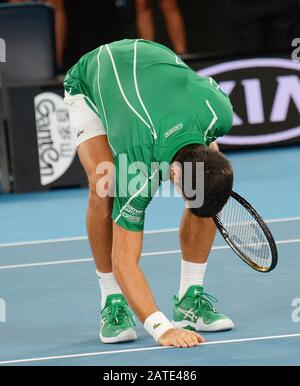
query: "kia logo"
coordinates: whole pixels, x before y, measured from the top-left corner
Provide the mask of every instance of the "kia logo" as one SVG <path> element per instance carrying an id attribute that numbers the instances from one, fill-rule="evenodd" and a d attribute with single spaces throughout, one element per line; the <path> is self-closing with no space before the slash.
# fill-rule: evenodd
<path id="1" fill-rule="evenodd" d="M 232 130 L 229 135 L 219 139 L 218 142 L 225 145 L 255 145 L 287 141 L 295 138 L 300 137 L 300 63 L 296 63 L 286 59 L 270 58 L 263 59 L 248 59 L 226 62 L 208 67 L 199 71 L 200 75 L 214 77 L 223 91 L 229 95 L 235 110 Z"/>

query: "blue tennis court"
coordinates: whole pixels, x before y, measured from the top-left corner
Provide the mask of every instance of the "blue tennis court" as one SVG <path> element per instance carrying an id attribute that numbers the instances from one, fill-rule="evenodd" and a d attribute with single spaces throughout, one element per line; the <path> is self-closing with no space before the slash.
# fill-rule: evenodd
<path id="1" fill-rule="evenodd" d="M 210 259 L 205 283 L 206 291 L 215 295 L 219 300 L 218 308 L 230 315 L 237 325 L 232 332 L 203 334 L 208 342 L 194 349 L 167 349 L 157 346 L 139 323 L 138 328 L 138 341 L 134 343 L 110 345 L 102 345 L 98 338 L 100 297 L 91 254 L 85 234 L 84 224 L 87 190 L 83 189 L 63 190 L 23 195 L 0 195 L 0 297 L 6 304 L 6 322 L 0 323 L 0 364 L 27 365 L 179 365 L 300 365 L 300 309 L 300 289 L 299 285 L 300 263 L 300 180 L 299 175 L 300 151 L 298 147 L 229 153 L 235 170 L 235 190 L 246 197 L 267 220 L 277 242 L 279 254 L 279 263 L 277 269 L 269 274 L 256 273 L 238 259 L 221 238 L 217 237 Z M 147 230 L 143 252 L 142 265 L 160 307 L 167 316 L 171 316 L 172 295 L 178 290 L 180 254 L 177 231 L 182 207 L 181 200 L 174 198 L 155 198 L 148 211 Z"/>

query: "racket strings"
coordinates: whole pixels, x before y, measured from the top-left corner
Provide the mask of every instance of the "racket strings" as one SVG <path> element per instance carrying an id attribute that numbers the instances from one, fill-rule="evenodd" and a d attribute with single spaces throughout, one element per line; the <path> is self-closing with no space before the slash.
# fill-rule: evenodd
<path id="1" fill-rule="evenodd" d="M 242 254 L 245 259 L 264 269 L 268 269 L 272 263 L 272 251 L 267 238 L 263 230 L 254 215 L 236 200 L 231 197 L 223 209 L 217 216 L 218 219 L 222 224 L 228 235 L 230 241 Z"/>

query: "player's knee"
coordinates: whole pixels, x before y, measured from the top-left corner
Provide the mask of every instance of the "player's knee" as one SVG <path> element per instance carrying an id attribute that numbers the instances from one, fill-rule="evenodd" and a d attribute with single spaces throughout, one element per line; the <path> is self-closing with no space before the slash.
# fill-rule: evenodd
<path id="1" fill-rule="evenodd" d="M 95 174 L 97 173 L 92 173 L 88 175 L 89 193 L 89 199 L 95 201 L 96 201 L 100 198 L 97 193 L 97 186 L 99 179 L 99 177 Z"/>
<path id="2" fill-rule="evenodd" d="M 110 198 L 103 199 L 98 197 L 98 196 L 90 191 L 89 196 L 89 210 L 88 208 L 89 213 L 97 213 L 97 217 L 102 224 L 105 223 L 111 223 L 112 219 L 111 220 L 112 208 L 112 199 Z"/>
<path id="3" fill-rule="evenodd" d="M 97 195 L 100 198 L 112 197 L 113 196 L 114 188 L 114 175 L 113 171 L 101 174 L 103 173 L 98 173 L 96 169 L 88 175 L 89 188 L 92 195 L 95 196 Z"/>
<path id="4" fill-rule="evenodd" d="M 112 207 L 112 197 L 110 197 L 110 195 L 103 191 L 99 188 L 99 183 L 100 177 L 95 174 L 96 175 L 89 176 L 88 181 L 89 179 L 89 206 L 94 210 L 98 210 L 99 214 L 104 218 L 109 218 L 111 217 Z"/>

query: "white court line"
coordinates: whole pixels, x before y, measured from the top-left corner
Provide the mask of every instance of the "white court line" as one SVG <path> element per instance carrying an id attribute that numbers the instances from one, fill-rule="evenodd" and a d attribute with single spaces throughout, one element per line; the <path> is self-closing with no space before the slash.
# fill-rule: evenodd
<path id="1" fill-rule="evenodd" d="M 54 360 L 71 359 L 77 358 L 92 357 L 103 356 L 115 354 L 120 354 L 136 352 L 141 352 L 157 350 L 170 349 L 175 349 L 172 347 L 167 347 L 157 346 L 153 347 L 149 347 L 130 349 L 107 351 L 89 353 L 75 354 L 46 357 L 33 358 L 16 360 L 0 361 L 0 365 L 19 364 L 23 363 L 42 362 Z M 295 338 L 300 337 L 300 332 L 299 334 L 295 334 L 279 335 L 259 337 L 227 340 L 206 342 L 199 346 L 200 350 L 202 346 L 206 346 L 219 345 L 240 343 L 251 342 L 263 341 L 284 339 Z"/>
<path id="2" fill-rule="evenodd" d="M 292 217 L 288 218 L 278 218 L 266 220 L 265 222 L 269 224 L 272 223 L 278 223 L 287 222 L 300 221 L 300 217 Z"/>
<path id="3" fill-rule="evenodd" d="M 74 237 L 62 238 L 46 239 L 42 240 L 26 241 L 20 242 L 2 243 L 0 244 L 0 248 L 14 247 L 23 246 L 33 245 L 46 244 L 59 243 L 77 241 L 83 241 L 88 240 L 87 236 L 78 236 Z M 164 228 L 166 229 L 151 230 L 145 231 L 144 234 L 151 234 L 170 233 L 179 231 L 179 228 Z"/>
<path id="4" fill-rule="evenodd" d="M 87 236 L 79 236 L 77 237 L 61 238 L 53 239 L 49 239 L 30 241 L 17 242 L 7 243 L 2 243 L 0 244 L 0 248 L 5 248 L 22 246 L 33 245 L 45 244 L 58 243 L 69 242 L 76 241 L 87 240 Z"/>
<path id="5" fill-rule="evenodd" d="M 44 262 L 34 263 L 22 264 L 14 265 L 0 266 L 0 271 L 3 270 L 19 269 L 24 268 L 29 268 L 38 267 L 51 266 L 58 265 L 84 263 L 93 261 L 93 259 L 91 258 L 86 258 L 84 259 L 63 260 L 59 260 L 48 262 Z"/>
<path id="6" fill-rule="evenodd" d="M 69 264 L 81 263 L 90 262 L 94 260 L 91 258 L 86 258 L 84 259 L 60 260 L 56 261 L 44 262 L 24 264 L 12 265 L 0 266 L 0 270 L 7 270 L 25 268 L 39 267 L 56 265 Z M 174 254 L 180 254 L 182 250 L 170 250 L 168 251 L 146 252 L 141 255 L 142 257 L 149 256 L 156 256 Z M 300 239 L 292 239 L 290 240 L 284 240 L 276 241 L 277 245 L 287 244 L 300 243 Z M 218 250 L 231 249 L 227 244 L 222 246 L 216 246 L 211 249 L 213 250 Z"/>
<path id="7" fill-rule="evenodd" d="M 32 245 L 59 243 L 77 241 L 82 241 L 87 240 L 87 236 L 76 236 L 78 237 L 59 238 L 39 240 L 28 241 L 18 242 L 4 243 L 0 243 L 0 248 L 14 247 Z M 299 217 L 281 218 L 265 220 L 265 222 L 269 224 L 274 223 L 280 223 L 289 222 L 300 221 L 300 215 Z M 180 228 L 163 228 L 165 229 L 151 230 L 145 231 L 144 234 L 154 234 L 167 233 L 178 232 Z"/>
<path id="8" fill-rule="evenodd" d="M 63 260 L 62 260 L 47 262 L 34 263 L 26 264 L 11 265 L 5 266 L 0 266 L 0 270 L 5 270 L 23 268 L 41 267 L 46 266 L 65 264 L 84 263 L 93 261 L 93 259 L 91 258 L 87 258 L 83 259 Z M 172 250 L 168 251 L 164 251 L 152 252 L 142 253 L 142 256 L 152 256 L 165 255 L 172 254 L 181 253 L 181 250 Z M 218 249 L 223 248 L 227 248 L 227 246 L 223 246 L 225 247 L 218 247 Z"/>

